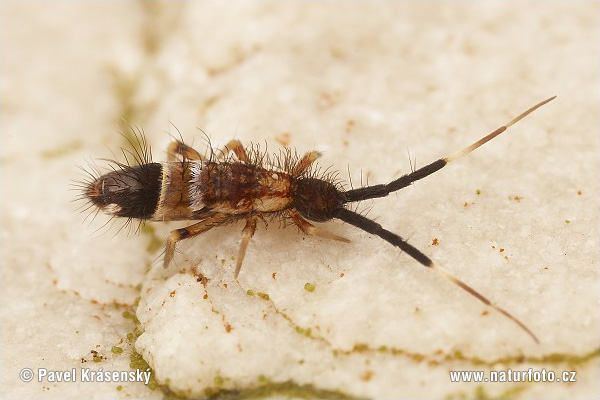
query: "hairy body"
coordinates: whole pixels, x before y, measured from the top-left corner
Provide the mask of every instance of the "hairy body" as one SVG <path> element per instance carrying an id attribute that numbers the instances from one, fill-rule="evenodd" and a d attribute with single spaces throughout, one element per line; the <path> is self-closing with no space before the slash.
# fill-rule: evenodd
<path id="1" fill-rule="evenodd" d="M 116 163 L 118 168 L 101 176 L 90 174 L 91 180 L 82 184 L 84 191 L 83 196 L 95 206 L 113 216 L 156 221 L 194 220 L 199 222 L 171 231 L 165 247 L 164 263 L 165 269 L 172 260 L 177 242 L 200 234 L 220 225 L 239 220 L 246 220 L 238 253 L 235 277 L 239 274 L 248 244 L 256 229 L 257 221 L 268 216 L 290 220 L 304 233 L 347 242 L 349 240 L 317 227 L 308 221 L 321 222 L 339 219 L 379 237 L 400 249 L 424 266 L 435 271 L 479 300 L 506 316 L 522 328 L 538 343 L 537 338 L 522 322 L 435 263 L 423 253 L 398 235 L 385 229 L 379 224 L 347 208 L 347 204 L 363 200 L 384 197 L 436 172 L 496 137 L 533 111 L 555 98 L 553 97 L 534 106 L 463 150 L 442 158 L 386 184 L 373 185 L 346 191 L 330 175 L 320 174 L 311 166 L 320 155 L 317 151 L 308 152 L 300 158 L 288 151 L 273 160 L 252 147 L 244 148 L 239 141 L 233 140 L 219 153 L 213 151 L 208 159 L 181 141 L 172 142 L 168 149 L 169 161 L 162 163 L 152 162 L 144 137 L 139 138 L 141 153 L 134 154 L 139 163 L 133 166 Z M 235 158 L 226 156 L 231 152 L 235 153 Z"/>

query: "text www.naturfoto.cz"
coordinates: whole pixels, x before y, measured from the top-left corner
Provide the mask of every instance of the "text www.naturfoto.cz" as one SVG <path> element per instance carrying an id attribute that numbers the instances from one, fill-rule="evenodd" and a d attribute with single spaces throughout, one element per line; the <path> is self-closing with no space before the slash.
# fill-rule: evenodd
<path id="1" fill-rule="evenodd" d="M 576 371 L 563 371 L 559 376 L 553 371 L 547 371 L 545 368 L 541 370 L 534 370 L 530 367 L 528 370 L 522 371 L 518 370 L 514 371 L 510 369 L 498 371 L 490 371 L 487 378 L 484 371 L 449 371 L 451 382 L 576 382 Z"/>

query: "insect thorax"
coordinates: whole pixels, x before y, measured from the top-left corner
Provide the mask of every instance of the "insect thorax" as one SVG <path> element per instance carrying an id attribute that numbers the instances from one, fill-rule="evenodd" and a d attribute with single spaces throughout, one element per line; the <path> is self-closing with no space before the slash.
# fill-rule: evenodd
<path id="1" fill-rule="evenodd" d="M 162 221 L 171 220 L 198 219 L 206 210 L 234 215 L 240 215 L 256 212 L 277 212 L 283 210 L 291 203 L 290 194 L 290 176 L 282 172 L 269 170 L 264 168 L 242 162 L 220 162 L 187 161 L 183 162 L 168 162 L 162 163 L 163 173 L 160 198 L 157 209 L 152 219 Z"/>

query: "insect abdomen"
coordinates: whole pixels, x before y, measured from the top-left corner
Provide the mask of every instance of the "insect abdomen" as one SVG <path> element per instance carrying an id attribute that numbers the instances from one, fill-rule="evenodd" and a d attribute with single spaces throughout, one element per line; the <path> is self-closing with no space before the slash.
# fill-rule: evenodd
<path id="1" fill-rule="evenodd" d="M 194 211 L 191 207 L 190 190 L 190 182 L 193 176 L 192 169 L 192 162 L 188 161 L 184 162 L 168 162 L 162 163 L 162 169 L 163 171 L 159 202 L 152 219 L 156 221 L 166 221 L 187 220 L 194 219 Z"/>
<path id="2" fill-rule="evenodd" d="M 105 212 L 121 217 L 144 219 L 151 219 L 156 209 L 159 199 L 162 175 L 162 166 L 158 163 L 149 163 L 136 166 L 127 166 L 100 176 L 88 185 L 85 193 L 92 203 Z"/>

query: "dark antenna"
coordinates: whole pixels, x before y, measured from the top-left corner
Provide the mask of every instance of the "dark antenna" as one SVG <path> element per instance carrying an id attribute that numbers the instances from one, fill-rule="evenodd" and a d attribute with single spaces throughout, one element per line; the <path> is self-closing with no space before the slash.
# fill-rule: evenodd
<path id="1" fill-rule="evenodd" d="M 464 149 L 427 165 L 401 177 L 387 184 L 374 185 L 348 191 L 344 193 L 346 203 L 359 201 L 376 198 L 384 197 L 391 193 L 399 190 L 418 180 L 422 179 L 430 175 L 444 167 L 449 163 L 458 159 L 470 153 L 479 147 L 488 142 L 505 131 L 510 127 L 537 109 L 556 98 L 556 96 L 543 101 L 532 107 L 515 118 L 505 125 L 500 127 L 491 133 Z"/>
<path id="2" fill-rule="evenodd" d="M 335 218 L 339 219 L 372 234 L 378 236 L 393 245 L 399 248 L 421 264 L 428 268 L 434 270 L 442 276 L 463 289 L 475 297 L 480 301 L 506 316 L 513 321 L 532 337 L 535 342 L 539 344 L 539 340 L 534 333 L 515 317 L 502 308 L 493 303 L 484 296 L 468 285 L 452 275 L 449 271 L 442 267 L 437 265 L 428 257 L 415 247 L 410 244 L 399 236 L 385 229 L 379 224 L 351 210 L 340 208 L 335 212 Z"/>
<path id="3" fill-rule="evenodd" d="M 513 321 L 526 332 L 539 345 L 539 340 L 534 333 L 515 317 L 502 308 L 492 302 L 473 288 L 452 275 L 449 271 L 442 267 L 437 265 L 428 257 L 401 237 L 387 230 L 377 223 L 355 212 L 342 207 L 333 210 L 333 217 L 339 219 L 365 231 L 381 238 L 406 253 L 422 265 L 435 271 L 446 279 L 460 287 L 483 303 L 491 307 Z M 387 196 L 390 193 L 401 189 L 420 179 L 430 175 L 444 167 L 449 163 L 463 157 L 502 133 L 526 116 L 555 98 L 555 96 L 535 105 L 512 120 L 476 142 L 462 150 L 440 159 L 401 177 L 387 184 L 368 186 L 363 188 L 350 190 L 343 193 L 343 202 L 348 203 Z"/>

